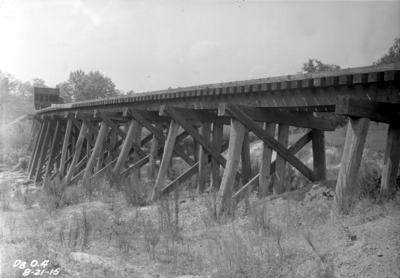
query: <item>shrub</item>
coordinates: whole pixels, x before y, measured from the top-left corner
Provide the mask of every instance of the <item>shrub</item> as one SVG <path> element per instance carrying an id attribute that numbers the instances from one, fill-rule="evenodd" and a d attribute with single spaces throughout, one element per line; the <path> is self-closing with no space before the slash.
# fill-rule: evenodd
<path id="1" fill-rule="evenodd" d="M 26 209 L 32 209 L 32 207 L 35 202 L 36 198 L 36 194 L 32 194 L 29 190 L 26 190 L 25 194 L 23 196 L 23 201 Z"/>
<path id="2" fill-rule="evenodd" d="M 355 197 L 362 198 L 368 198 L 372 200 L 376 200 L 379 198 L 380 190 L 380 175 L 381 171 L 380 167 L 376 164 L 371 162 L 366 162 L 368 163 L 363 163 L 360 169 L 357 182 L 358 184 L 356 192 Z"/>
<path id="3" fill-rule="evenodd" d="M 4 150 L 3 153 L 3 161 L 6 165 L 11 166 L 16 164 L 19 162 L 19 158 L 24 157 L 26 154 L 26 150 L 25 152 L 23 148 L 18 148 L 14 147 L 9 150 Z"/>
<path id="4" fill-rule="evenodd" d="M 20 157 L 19 160 L 18 158 L 19 164 L 22 170 L 26 171 L 28 167 L 29 162 L 29 158 L 26 156 L 22 156 L 24 157 Z"/>
<path id="5" fill-rule="evenodd" d="M 263 206 L 256 207 L 252 209 L 252 214 L 249 218 L 251 225 L 251 227 L 254 231 L 256 235 L 266 235 L 266 231 L 270 229 L 270 220 L 271 220 L 268 216 L 266 209 L 266 204 L 261 205 Z"/>
<path id="6" fill-rule="evenodd" d="M 162 197 L 159 202 L 158 206 L 159 222 L 159 227 L 160 231 L 163 231 L 169 233 L 173 239 L 177 239 L 180 231 L 179 222 L 179 192 L 176 186 L 174 193 L 174 200 L 173 204 L 167 197 Z"/>
<path id="7" fill-rule="evenodd" d="M 73 218 L 72 223 L 63 222 L 59 230 L 59 240 L 62 246 L 69 248 L 72 250 L 76 250 L 81 249 L 79 250 L 83 251 L 88 248 L 93 228 L 93 221 L 87 213 L 85 205 L 84 207 L 83 205 L 81 215 L 75 213 Z"/>
<path id="8" fill-rule="evenodd" d="M 44 226 L 44 222 L 46 221 L 46 215 L 41 211 L 32 211 L 34 212 L 30 213 L 25 216 L 25 221 L 28 225 L 29 226 L 33 228 L 35 232 L 35 235 L 37 238 L 39 229 Z"/>
<path id="9" fill-rule="evenodd" d="M 160 240 L 160 234 L 159 229 L 157 229 L 151 219 L 148 219 L 145 223 L 143 233 L 144 239 L 144 243 L 147 253 L 148 251 L 149 257 L 150 259 L 155 260 L 155 249 L 158 244 Z"/>
<path id="10" fill-rule="evenodd" d="M 48 195 L 47 193 L 43 191 L 39 191 L 37 194 L 38 203 L 40 207 L 40 208 L 45 209 L 51 216 L 51 213 L 57 209 L 57 205 L 59 202 L 60 201 L 58 197 L 52 195 Z"/>
<path id="11" fill-rule="evenodd" d="M 63 197 L 63 201 L 64 199 L 65 204 L 70 205 L 74 205 L 79 203 L 82 202 L 85 196 L 85 193 L 83 187 L 78 185 L 74 185 L 66 188 Z"/>
<path id="12" fill-rule="evenodd" d="M 146 185 L 141 182 L 141 180 L 136 178 L 134 174 L 130 178 L 122 180 L 121 183 L 121 188 L 128 203 L 129 204 L 135 206 L 142 206 L 146 204 L 146 201 L 148 197 L 148 190 L 146 187 Z"/>
<path id="13" fill-rule="evenodd" d="M 50 198 L 46 200 L 48 208 L 52 208 L 54 206 L 55 208 L 59 208 L 63 207 L 65 203 L 63 199 L 65 190 L 66 190 L 66 185 L 64 181 L 62 179 L 60 173 L 57 173 L 51 181 L 47 181 L 45 185 L 44 186 L 45 191 Z M 49 202 L 54 202 L 54 204 L 50 204 Z M 43 201 L 43 196 L 42 199 Z"/>
<path id="14" fill-rule="evenodd" d="M 5 180 L 1 182 L 0 183 L 0 198 L 1 208 L 3 211 L 7 211 L 11 209 L 10 204 L 10 194 L 12 191 L 12 187 L 11 180 Z"/>

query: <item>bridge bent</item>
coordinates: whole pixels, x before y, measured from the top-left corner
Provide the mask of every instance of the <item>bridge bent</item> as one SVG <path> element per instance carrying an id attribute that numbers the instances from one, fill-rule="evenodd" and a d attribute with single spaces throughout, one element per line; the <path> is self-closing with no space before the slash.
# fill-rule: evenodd
<path id="1" fill-rule="evenodd" d="M 326 119 L 314 116 L 313 112 L 333 112 L 350 117 L 343 157 L 336 190 L 335 205 L 337 213 L 346 208 L 346 197 L 355 183 L 370 120 L 389 123 L 389 132 L 381 188 L 382 196 L 387 196 L 394 185 L 399 165 L 400 135 L 399 120 L 400 104 L 400 64 L 385 65 L 346 69 L 332 72 L 301 74 L 192 87 L 138 94 L 134 96 L 94 100 L 53 106 L 37 111 L 31 137 L 32 156 L 28 169 L 30 177 L 48 186 L 51 179 L 58 172 L 67 185 L 83 178 L 83 184 L 107 172 L 123 177 L 133 174 L 138 178 L 141 166 L 149 165 L 149 179 L 155 180 L 152 198 L 156 199 L 168 193 L 197 173 L 197 189 L 199 193 L 205 192 L 207 176 L 211 175 L 211 186 L 218 191 L 217 207 L 218 213 L 222 213 L 228 203 L 240 201 L 250 190 L 258 189 L 259 198 L 271 193 L 279 194 L 291 188 L 285 182 L 285 163 L 289 163 L 311 181 L 326 179 L 324 131 L 336 129 L 334 123 Z M 252 132 L 264 142 L 262 161 L 259 173 L 251 173 L 248 133 Z M 191 167 L 171 183 L 164 183 L 173 155 L 181 157 Z M 313 151 L 313 169 L 309 168 L 294 155 L 311 140 Z M 305 127 L 311 129 L 292 146 L 288 147 L 289 126 Z M 176 147 L 176 143 L 188 136 L 193 138 L 195 153 L 194 158 Z M 230 125 L 230 139 L 223 143 L 222 133 L 223 125 Z M 142 147 L 151 140 L 152 144 L 150 152 L 146 152 Z M 142 138 L 142 127 L 150 132 L 149 136 Z M 133 157 L 133 165 L 125 166 L 129 156 Z M 272 150 L 277 153 L 276 161 L 272 161 Z M 220 165 L 225 169 L 220 180 Z M 237 172 L 240 159 L 242 172 Z M 228 148 L 227 158 L 221 155 Z M 160 158 L 158 174 L 156 162 Z M 279 129 L 275 140 L 276 124 Z M 185 131 L 178 135 L 180 127 Z"/>

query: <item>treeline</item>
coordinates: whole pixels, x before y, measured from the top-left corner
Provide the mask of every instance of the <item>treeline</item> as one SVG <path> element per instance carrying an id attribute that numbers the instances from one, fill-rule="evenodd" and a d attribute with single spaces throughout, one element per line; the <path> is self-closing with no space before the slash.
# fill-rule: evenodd
<path id="1" fill-rule="evenodd" d="M 110 77 L 105 76 L 98 71 L 90 71 L 88 74 L 81 70 L 76 70 L 78 71 L 71 72 L 67 81 L 61 82 L 55 86 L 60 89 L 60 93 L 66 102 L 90 100 L 92 99 L 116 97 L 122 95 L 130 95 L 135 93 L 133 91 L 125 92 L 117 89 L 114 83 Z M 22 101 L 33 101 L 33 87 L 48 87 L 43 79 L 37 78 L 24 82 L 16 78 L 11 73 L 0 71 L 0 92 L 1 100 L 5 101 L 15 99 Z"/>

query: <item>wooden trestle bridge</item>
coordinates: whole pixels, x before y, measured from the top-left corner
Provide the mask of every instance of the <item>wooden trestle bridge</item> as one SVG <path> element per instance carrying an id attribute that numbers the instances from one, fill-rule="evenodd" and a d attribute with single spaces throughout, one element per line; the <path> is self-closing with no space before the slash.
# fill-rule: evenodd
<path id="1" fill-rule="evenodd" d="M 149 178 L 155 180 L 152 197 L 156 199 L 167 194 L 197 173 L 197 192 L 204 192 L 209 174 L 212 187 L 218 189 L 217 212 L 222 213 L 225 204 L 233 198 L 238 202 L 248 191 L 258 187 L 259 197 L 266 196 L 270 191 L 279 194 L 286 190 L 284 181 L 286 161 L 311 181 L 326 180 L 324 131 L 334 131 L 334 122 L 315 116 L 313 112 L 333 112 L 350 117 L 336 191 L 338 205 L 343 207 L 342 200 L 355 184 L 370 120 L 390 124 L 389 128 L 381 188 L 383 193 L 388 192 L 394 184 L 399 166 L 400 144 L 400 63 L 309 74 L 302 74 L 183 88 L 139 94 L 134 96 L 88 101 L 54 106 L 38 111 L 34 117 L 30 147 L 32 154 L 28 169 L 30 178 L 34 178 L 35 182 L 49 182 L 56 173 L 60 174 L 66 185 L 82 180 L 86 182 L 109 171 L 122 177 L 138 171 L 147 163 L 149 168 Z M 264 142 L 260 170 L 251 180 L 251 168 L 248 132 L 252 132 Z M 181 158 L 191 167 L 173 181 L 165 185 L 166 175 L 173 155 Z M 313 170 L 306 166 L 294 155 L 312 140 Z M 289 126 L 309 128 L 309 132 L 292 145 L 288 147 Z M 175 144 L 188 136 L 192 136 L 196 151 L 193 158 Z M 223 143 L 223 125 L 230 125 L 230 139 Z M 142 148 L 150 140 L 152 145 L 149 153 Z M 125 166 L 129 155 L 133 158 L 133 165 Z M 235 180 L 242 180 L 243 187 L 234 187 Z M 142 139 L 143 126 L 151 133 Z M 277 153 L 276 160 L 272 162 L 272 150 Z M 225 169 L 220 180 L 220 166 Z M 160 161 L 158 173 L 156 162 L 159 157 Z M 277 141 L 274 133 L 278 124 Z M 227 150 L 229 154 L 225 157 L 221 154 Z M 238 172 L 240 160 L 242 171 Z"/>

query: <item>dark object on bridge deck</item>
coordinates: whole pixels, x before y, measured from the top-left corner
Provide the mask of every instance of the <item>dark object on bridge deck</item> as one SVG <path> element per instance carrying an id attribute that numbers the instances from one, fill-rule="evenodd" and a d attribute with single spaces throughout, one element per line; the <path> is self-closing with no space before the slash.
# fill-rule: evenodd
<path id="1" fill-rule="evenodd" d="M 58 88 L 36 87 L 34 87 L 34 103 L 36 110 L 37 110 L 49 107 L 53 104 L 63 104 L 64 102 L 63 98 L 61 97 L 60 96 L 60 89 Z"/>

